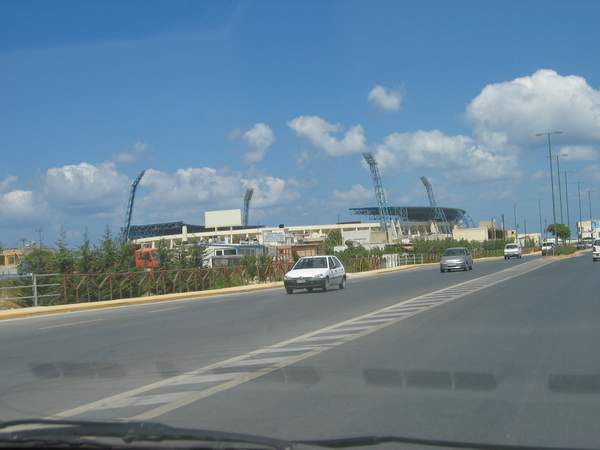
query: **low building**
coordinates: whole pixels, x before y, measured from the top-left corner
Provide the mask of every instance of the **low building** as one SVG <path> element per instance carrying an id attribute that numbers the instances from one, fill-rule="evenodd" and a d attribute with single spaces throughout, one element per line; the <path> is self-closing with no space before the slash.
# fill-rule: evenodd
<path id="1" fill-rule="evenodd" d="M 584 221 L 576 221 L 577 232 L 578 238 L 582 240 L 590 240 L 600 238 L 600 220 L 588 220 Z"/>
<path id="2" fill-rule="evenodd" d="M 478 227 L 460 227 L 456 226 L 453 228 L 452 237 L 456 240 L 462 240 L 480 242 L 497 239 L 502 239 L 503 233 L 501 229 L 497 228 L 495 221 L 480 221 Z"/>
<path id="3" fill-rule="evenodd" d="M 18 267 L 20 262 L 23 255 L 23 251 L 19 249 L 12 248 L 10 249 L 4 249 L 0 254 L 0 275 L 14 275 L 18 273 Z"/>

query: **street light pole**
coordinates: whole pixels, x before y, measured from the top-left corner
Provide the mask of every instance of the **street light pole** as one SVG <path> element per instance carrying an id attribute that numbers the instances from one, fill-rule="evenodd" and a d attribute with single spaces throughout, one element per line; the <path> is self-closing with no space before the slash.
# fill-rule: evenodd
<path id="1" fill-rule="evenodd" d="M 538 198 L 538 207 L 539 215 L 540 233 L 540 241 L 542 240 L 544 235 L 544 231 L 542 223 L 541 203 L 541 202 L 540 198 L 539 200 Z"/>
<path id="2" fill-rule="evenodd" d="M 562 134 L 562 131 L 550 131 L 543 133 L 537 133 L 536 136 L 546 136 L 547 138 L 550 169 L 551 181 L 552 203 L 554 236 L 556 237 L 556 216 L 555 195 L 554 190 L 553 171 L 551 141 L 551 134 Z"/>
<path id="3" fill-rule="evenodd" d="M 560 221 L 561 224 L 564 224 L 563 212 L 562 193 L 561 181 L 560 162 L 560 154 L 556 154 L 557 174 L 557 180 L 559 196 Z"/>
<path id="4" fill-rule="evenodd" d="M 589 214 L 590 222 L 590 233 L 592 240 L 594 239 L 593 230 L 592 208 L 591 197 L 591 192 L 594 192 L 595 190 L 588 189 L 587 191 L 588 197 Z"/>
<path id="5" fill-rule="evenodd" d="M 581 196 L 581 192 L 580 188 L 582 183 L 579 181 L 577 182 L 578 188 L 578 194 L 579 214 L 579 218 L 578 237 L 578 242 L 580 242 L 582 238 L 582 232 L 579 231 L 582 227 L 582 209 Z"/>

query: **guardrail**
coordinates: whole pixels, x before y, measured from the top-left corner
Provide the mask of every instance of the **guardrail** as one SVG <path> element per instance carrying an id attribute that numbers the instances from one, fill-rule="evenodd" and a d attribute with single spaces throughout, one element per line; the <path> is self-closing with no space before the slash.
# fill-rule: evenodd
<path id="1" fill-rule="evenodd" d="M 12 275 L 0 277 L 0 301 L 5 304 L 17 306 L 38 306 L 42 303 L 46 303 L 50 299 L 58 299 L 61 295 L 58 289 L 62 286 L 57 280 L 60 275 L 56 274 L 28 274 L 26 275 Z"/>

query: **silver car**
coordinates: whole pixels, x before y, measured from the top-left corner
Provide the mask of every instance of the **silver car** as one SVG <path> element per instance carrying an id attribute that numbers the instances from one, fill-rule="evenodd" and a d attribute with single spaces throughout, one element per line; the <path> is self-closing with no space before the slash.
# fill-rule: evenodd
<path id="1" fill-rule="evenodd" d="M 473 264 L 473 258 L 468 248 L 464 247 L 459 247 L 457 248 L 450 248 L 446 249 L 441 258 L 440 263 L 440 271 L 444 272 L 452 270 L 472 270 Z"/>

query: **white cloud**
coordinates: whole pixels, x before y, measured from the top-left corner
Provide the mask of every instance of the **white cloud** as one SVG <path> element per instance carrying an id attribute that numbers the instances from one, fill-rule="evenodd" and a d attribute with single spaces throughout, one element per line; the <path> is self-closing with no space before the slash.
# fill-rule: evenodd
<path id="1" fill-rule="evenodd" d="M 543 170 L 538 170 L 534 172 L 533 171 L 532 178 L 535 179 L 542 179 L 547 178 L 550 176 L 549 171 Z"/>
<path id="2" fill-rule="evenodd" d="M 510 178 L 517 176 L 516 154 L 510 152 L 504 153 L 492 151 L 480 145 L 470 137 L 462 135 L 448 136 L 438 130 L 424 131 L 420 130 L 415 132 L 401 133 L 392 133 L 385 138 L 384 142 L 376 147 L 375 156 L 382 171 L 400 171 L 419 168 L 439 169 L 454 173 L 458 171 L 468 176 L 468 179 L 485 179 Z"/>
<path id="3" fill-rule="evenodd" d="M 263 123 L 256 123 L 252 128 L 243 133 L 242 137 L 247 144 L 249 148 L 245 155 L 246 162 L 252 163 L 257 162 L 263 159 L 267 150 L 275 141 L 275 137 L 271 128 L 267 125 Z"/>
<path id="4" fill-rule="evenodd" d="M 152 211 L 152 220 L 186 219 L 199 222 L 202 210 L 228 208 L 241 208 L 245 189 L 250 187 L 254 188 L 252 203 L 252 208 L 266 208 L 278 205 L 284 205 L 297 197 L 296 187 L 292 181 L 271 176 L 254 174 L 249 176 L 239 172 L 232 172 L 225 169 L 216 169 L 207 167 L 179 169 L 172 174 L 149 168 L 140 185 L 148 190 L 139 200 L 140 209 Z"/>
<path id="5" fill-rule="evenodd" d="M 1 182 L 0 180 L 0 193 L 3 192 L 7 191 L 10 187 L 14 185 L 18 179 L 16 176 L 15 176 L 10 175 L 5 177 Z"/>
<path id="6" fill-rule="evenodd" d="M 577 146 L 565 146 L 561 147 L 560 152 L 561 156 L 566 160 L 577 161 L 594 161 L 600 159 L 600 151 L 592 146 L 579 145 Z"/>
<path id="7" fill-rule="evenodd" d="M 92 164 L 83 162 L 75 165 L 66 165 L 62 167 L 48 169 L 44 177 L 43 195 L 48 203 L 57 209 L 71 213 L 104 213 L 114 211 L 126 202 L 130 182 L 127 176 L 118 172 L 113 163 Z"/>
<path id="8" fill-rule="evenodd" d="M 370 200 L 374 200 L 374 195 L 372 190 L 368 189 L 360 184 L 354 184 L 349 190 L 345 191 L 333 190 L 333 198 L 338 201 L 346 203 L 352 203 Z"/>
<path id="9" fill-rule="evenodd" d="M 513 145 L 522 145 L 536 140 L 535 134 L 549 130 L 561 130 L 565 132 L 565 136 L 556 139 L 567 139 L 571 141 L 587 141 L 600 139 L 600 91 L 593 89 L 582 76 L 563 76 L 552 70 L 537 70 L 530 76 L 517 78 L 511 81 L 487 85 L 467 107 L 466 115 L 474 127 L 476 135 L 480 141 L 489 144 L 490 140 L 501 141 Z"/>
<path id="10" fill-rule="evenodd" d="M 388 111 L 396 111 L 400 110 L 401 104 L 401 96 L 400 92 L 391 89 L 387 89 L 381 85 L 377 85 L 368 93 L 368 101 L 372 104 L 383 110 Z"/>
<path id="11" fill-rule="evenodd" d="M 149 158 L 153 155 L 147 144 L 138 141 L 129 149 L 115 154 L 113 157 L 113 161 L 117 163 L 128 164 L 133 163 L 140 160 Z"/>
<path id="12" fill-rule="evenodd" d="M 319 149 L 324 151 L 331 156 L 338 156 L 363 152 L 366 148 L 366 140 L 362 126 L 358 125 L 352 127 L 340 138 L 336 138 L 333 134 L 343 132 L 343 127 L 339 124 L 332 124 L 317 116 L 300 116 L 288 122 L 288 126 L 300 137 L 308 140 L 314 146 Z"/>
<path id="13" fill-rule="evenodd" d="M 32 191 L 26 190 L 13 190 L 0 194 L 0 223 L 3 225 L 12 225 L 43 220 L 47 220 L 45 213 L 45 205 Z"/>

